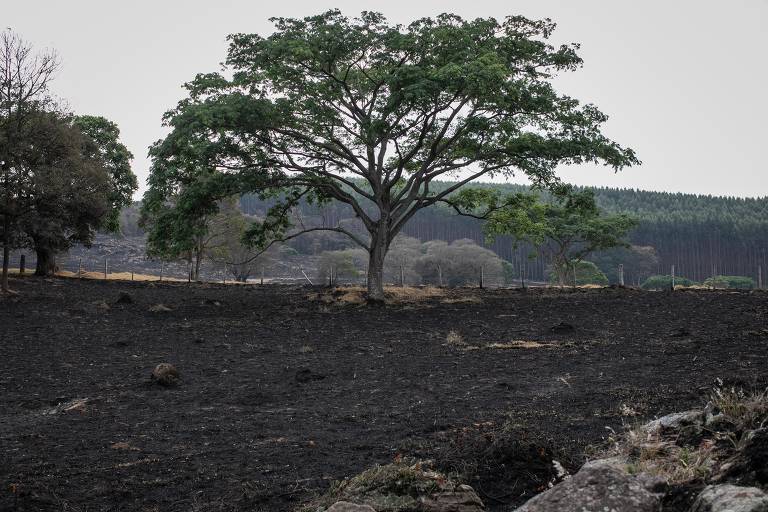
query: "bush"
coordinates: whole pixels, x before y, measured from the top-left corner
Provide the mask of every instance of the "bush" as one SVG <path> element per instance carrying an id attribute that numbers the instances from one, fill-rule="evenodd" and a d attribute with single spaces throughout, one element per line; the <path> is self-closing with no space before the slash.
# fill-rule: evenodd
<path id="1" fill-rule="evenodd" d="M 712 288 L 727 289 L 751 289 L 755 288 L 755 282 L 752 278 L 744 276 L 725 276 L 720 275 L 711 277 L 704 281 L 704 285 Z"/>
<path id="2" fill-rule="evenodd" d="M 576 266 L 576 283 L 578 286 L 591 285 L 596 285 L 605 286 L 609 284 L 608 278 L 595 264 L 589 261 L 580 261 Z M 549 275 L 549 282 L 552 284 L 560 284 L 556 273 L 550 268 Z M 566 285 L 573 285 L 573 267 L 569 268 Z"/>
<path id="3" fill-rule="evenodd" d="M 659 290 L 670 289 L 672 284 L 672 279 L 671 275 L 655 275 L 648 278 L 640 287 L 646 290 Z M 675 286 L 692 286 L 697 284 L 696 282 L 687 278 L 680 276 L 675 276 Z"/>

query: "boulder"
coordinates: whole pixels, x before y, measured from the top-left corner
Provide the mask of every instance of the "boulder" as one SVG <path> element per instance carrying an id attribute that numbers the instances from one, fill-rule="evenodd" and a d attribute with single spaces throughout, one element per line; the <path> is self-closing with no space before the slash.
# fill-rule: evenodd
<path id="1" fill-rule="evenodd" d="M 573 476 L 530 500 L 516 511 L 521 512 L 655 512 L 659 510 L 666 485 L 663 480 L 646 475 L 629 475 L 618 461 L 611 459 L 587 463 Z"/>
<path id="2" fill-rule="evenodd" d="M 171 363 L 159 363 L 153 370 L 151 374 L 151 380 L 156 383 L 163 386 L 172 386 L 178 384 L 180 373 Z"/>
<path id="3" fill-rule="evenodd" d="M 704 421 L 704 412 L 700 410 L 691 410 L 683 412 L 670 414 L 652 421 L 643 426 L 643 429 L 648 432 L 656 432 L 668 430 L 674 430 L 679 429 L 685 426 L 696 425 L 702 425 Z"/>
<path id="4" fill-rule="evenodd" d="M 753 487 L 743 487 L 726 484 L 721 485 L 711 485 L 705 488 L 697 498 L 690 512 L 768 512 L 768 494 L 757 488 Z"/>
<path id="5" fill-rule="evenodd" d="M 439 492 L 420 498 L 421 508 L 424 512 L 482 512 L 484 508 L 482 501 L 472 488 L 467 485 L 460 485 L 456 489 L 451 491 Z"/>
<path id="6" fill-rule="evenodd" d="M 376 512 L 376 510 L 371 507 L 367 505 L 360 505 L 349 502 L 343 501 L 339 501 L 334 504 L 325 511 L 328 512 Z"/>

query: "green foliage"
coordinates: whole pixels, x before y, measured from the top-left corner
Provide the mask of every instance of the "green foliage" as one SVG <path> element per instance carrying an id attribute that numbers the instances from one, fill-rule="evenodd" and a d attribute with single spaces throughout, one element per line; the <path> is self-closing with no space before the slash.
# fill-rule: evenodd
<path id="1" fill-rule="evenodd" d="M 591 253 L 619 246 L 627 246 L 624 238 L 632 227 L 636 226 L 636 221 L 625 215 L 606 215 L 597 207 L 593 192 L 588 189 L 578 190 L 569 185 L 558 185 L 552 188 L 551 202 L 543 202 L 535 195 L 518 193 L 502 196 L 498 190 L 486 188 L 480 189 L 467 189 L 446 201 L 461 213 L 485 219 L 484 231 L 491 241 L 500 235 L 509 235 L 520 241 L 525 241 L 535 246 L 552 261 L 552 267 L 561 285 L 570 284 L 567 270 Z"/>
<path id="2" fill-rule="evenodd" d="M 574 281 L 574 268 L 576 272 L 576 279 L 575 283 L 577 286 L 592 285 L 606 286 L 610 283 L 607 277 L 592 261 L 583 261 L 573 262 L 566 268 L 556 269 L 550 269 L 549 276 L 549 282 L 552 284 L 562 284 L 560 281 L 560 276 L 565 276 L 565 285 L 573 285 Z"/>
<path id="3" fill-rule="evenodd" d="M 727 276 L 719 275 L 706 279 L 703 283 L 703 285 L 711 288 L 734 289 L 751 289 L 755 288 L 756 284 L 752 278 L 743 276 Z"/>
<path id="4" fill-rule="evenodd" d="M 281 201 L 245 235 L 257 247 L 290 235 L 289 210 L 302 198 L 321 201 L 331 199 L 349 204 L 369 235 L 368 239 L 340 226 L 322 228 L 345 234 L 374 254 L 386 253 L 389 244 L 418 210 L 434 204 L 477 177 L 522 172 L 538 184 L 554 182 L 556 169 L 560 164 L 600 162 L 617 169 L 639 162 L 633 152 L 606 138 L 599 130 L 607 117 L 594 107 L 556 93 L 550 81 L 556 73 L 575 70 L 581 64 L 576 45 L 552 46 L 548 41 L 555 24 L 512 15 L 501 22 L 492 18 L 468 20 L 448 14 L 418 20 L 406 26 L 389 24 L 381 14 L 366 12 L 351 19 L 334 10 L 301 19 L 274 18 L 275 31 L 266 37 L 255 34 L 232 34 L 224 73 L 200 74 L 188 85 L 189 96 L 165 117 L 172 133 L 152 148 L 153 165 L 145 211 L 150 218 L 167 207 L 188 212 L 157 228 L 170 236 L 195 208 L 211 207 L 217 199 L 233 194 L 281 192 Z M 474 172 L 450 188 L 437 193 L 429 186 L 433 180 L 450 176 L 467 167 Z M 383 269 L 370 267 L 373 276 Z M 383 289 L 372 290 L 383 298 Z"/>
<path id="5" fill-rule="evenodd" d="M 672 279 L 671 275 L 654 275 L 645 280 L 641 286 L 643 289 L 650 290 L 667 290 L 671 289 L 672 283 Z M 675 276 L 675 286 L 693 286 L 697 284 L 696 282 L 687 278 L 679 276 Z"/>
<path id="6" fill-rule="evenodd" d="M 99 116 L 82 115 L 74 118 L 73 125 L 94 143 L 89 146 L 90 157 L 100 159 L 108 174 L 108 197 L 109 211 L 103 223 L 103 228 L 112 232 L 117 232 L 120 228 L 120 214 L 122 209 L 131 205 L 133 193 L 138 189 L 138 183 L 136 175 L 132 172 L 131 163 L 133 156 L 127 148 L 119 139 L 120 131 L 117 125 L 103 117 Z"/>

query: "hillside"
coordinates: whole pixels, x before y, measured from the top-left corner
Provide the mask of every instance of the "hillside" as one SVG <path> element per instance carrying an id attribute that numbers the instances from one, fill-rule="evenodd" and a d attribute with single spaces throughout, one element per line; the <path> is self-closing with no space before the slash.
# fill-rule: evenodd
<path id="1" fill-rule="evenodd" d="M 594 188 L 598 204 L 608 212 L 631 214 L 640 220 L 638 227 L 629 235 L 632 245 L 655 247 L 659 260 L 652 273 L 669 273 L 671 265 L 675 265 L 677 274 L 701 281 L 714 274 L 756 276 L 758 265 L 768 270 L 768 198 L 755 199 L 644 191 L 629 189 Z M 437 206 L 419 212 L 404 229 L 404 234 L 415 237 L 423 241 L 437 239 L 449 241 L 467 238 L 483 243 L 482 223 L 477 220 L 459 216 L 447 207 Z M 521 243 L 517 248 L 510 238 L 500 238 L 490 246 L 500 257 L 521 268 L 528 279 L 545 280 L 546 262 L 537 257 L 528 259 L 531 248 Z M 333 204 L 322 207 L 303 205 L 301 213 L 305 221 L 334 226 L 338 221 L 354 222 L 354 216 L 347 205 Z M 269 204 L 253 196 L 245 196 L 240 203 L 247 214 L 263 214 Z M 508 192 L 520 192 L 530 190 L 521 184 L 478 184 Z M 636 282 L 646 276 L 651 269 L 634 269 L 626 268 L 628 281 Z M 316 239 L 297 241 L 296 246 L 299 251 L 311 252 Z M 449 183 L 436 183 L 437 189 Z"/>

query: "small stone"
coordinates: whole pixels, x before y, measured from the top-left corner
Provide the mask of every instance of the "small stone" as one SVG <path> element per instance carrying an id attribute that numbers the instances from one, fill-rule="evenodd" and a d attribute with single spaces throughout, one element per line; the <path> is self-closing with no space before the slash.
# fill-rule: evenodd
<path id="1" fill-rule="evenodd" d="M 153 370 L 151 376 L 151 380 L 156 383 L 163 386 L 172 386 L 178 384 L 180 377 L 178 370 L 170 363 L 159 363 Z"/>
<path id="2" fill-rule="evenodd" d="M 152 312 L 169 312 L 173 310 L 167 306 L 163 304 L 156 304 L 149 307 L 149 311 Z"/>
<path id="3" fill-rule="evenodd" d="M 768 512 L 768 494 L 758 488 L 752 487 L 743 487 L 727 484 L 721 485 L 709 486 L 704 489 L 694 503 L 691 512 Z"/>
<path id="4" fill-rule="evenodd" d="M 328 512 L 376 512 L 376 510 L 368 505 L 360 505 L 353 503 L 344 501 L 340 501 L 335 503 L 325 511 Z"/>

